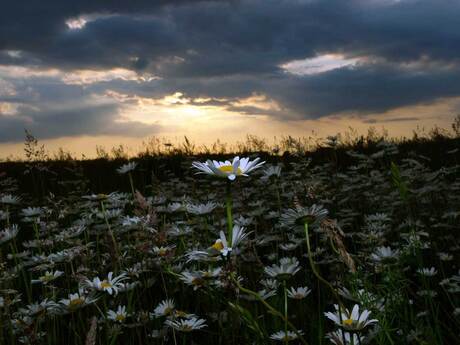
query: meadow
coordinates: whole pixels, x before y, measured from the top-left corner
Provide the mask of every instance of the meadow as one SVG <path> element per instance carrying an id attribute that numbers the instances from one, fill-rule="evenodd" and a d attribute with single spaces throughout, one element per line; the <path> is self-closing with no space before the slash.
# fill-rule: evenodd
<path id="1" fill-rule="evenodd" d="M 424 344 L 429 345 L 460 344 L 460 237 L 460 134 L 454 133 L 432 132 L 430 136 L 399 141 L 373 135 L 351 138 L 331 136 L 309 148 L 302 139 L 285 138 L 275 148 L 252 136 L 241 146 L 230 148 L 220 145 L 200 151 L 187 140 L 179 146 L 163 145 L 163 150 L 153 148 L 129 159 L 120 148 L 109 152 L 99 149 L 99 159 L 78 160 L 62 152 L 52 160 L 31 134 L 25 142 L 26 159 L 20 162 L 5 161 L 0 164 L 0 344 L 211 344 L 215 345 L 270 344 L 374 344 L 383 345 Z"/>

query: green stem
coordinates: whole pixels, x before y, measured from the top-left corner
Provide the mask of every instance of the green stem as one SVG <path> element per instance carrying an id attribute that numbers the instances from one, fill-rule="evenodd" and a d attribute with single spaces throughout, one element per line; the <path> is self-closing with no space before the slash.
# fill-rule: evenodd
<path id="1" fill-rule="evenodd" d="M 230 247 L 232 246 L 233 230 L 232 206 L 231 183 L 231 181 L 227 181 L 226 190 L 226 208 L 227 218 L 228 234 L 227 238 L 229 248 Z"/>
<path id="2" fill-rule="evenodd" d="M 11 227 L 10 226 L 10 220 L 9 211 L 9 207 L 10 206 L 6 205 L 6 216 L 7 228 Z"/>
<path id="3" fill-rule="evenodd" d="M 258 293 L 251 290 L 245 288 L 241 286 L 237 279 L 234 278 L 236 277 L 232 277 L 232 279 L 239 290 L 254 297 L 262 303 L 272 314 L 277 316 L 287 323 L 287 324 L 293 331 L 304 345 L 308 345 L 308 344 L 301 334 L 297 329 L 284 315 L 274 308 L 263 299 Z"/>
<path id="4" fill-rule="evenodd" d="M 337 299 L 339 306 L 343 306 L 343 305 L 340 298 L 338 294 L 332 285 L 319 274 L 313 259 L 309 237 L 309 231 L 308 222 L 305 222 L 304 226 L 307 245 L 308 257 L 310 265 L 314 274 L 317 278 L 320 281 L 330 288 L 331 291 L 336 299 Z"/>
<path id="5" fill-rule="evenodd" d="M 132 191 L 133 198 L 135 198 L 135 193 L 133 179 L 131 173 L 132 172 L 128 172 L 129 182 L 130 180 L 131 193 Z"/>
<path id="6" fill-rule="evenodd" d="M 117 243 L 113 232 L 108 221 L 104 204 L 104 203 L 101 199 L 100 205 L 101 203 L 101 208 L 108 231 L 111 237 L 116 255 L 115 261 L 117 261 L 119 256 L 120 256 L 119 253 Z M 116 268 L 117 264 L 117 263 L 115 262 L 113 263 Z"/>
<path id="7" fill-rule="evenodd" d="M 287 338 L 288 331 L 288 327 L 287 323 L 288 319 L 288 310 L 287 293 L 286 280 L 283 280 L 284 298 L 284 311 L 285 323 L 284 321 L 285 343 L 287 345 L 288 343 L 288 336 Z"/>

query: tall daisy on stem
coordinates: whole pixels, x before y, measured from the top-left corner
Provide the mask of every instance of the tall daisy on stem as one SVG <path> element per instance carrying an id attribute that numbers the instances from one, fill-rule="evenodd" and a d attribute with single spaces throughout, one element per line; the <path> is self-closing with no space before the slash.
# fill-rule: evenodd
<path id="1" fill-rule="evenodd" d="M 236 180 L 237 177 L 244 176 L 248 176 L 249 173 L 261 167 L 266 161 L 260 162 L 260 158 L 257 158 L 251 161 L 248 157 L 242 158 L 235 156 L 232 161 L 214 161 L 208 160 L 205 162 L 193 162 L 192 166 L 198 170 L 198 174 L 202 173 L 225 179 L 227 180 L 226 189 L 226 209 L 228 233 L 227 239 L 232 242 L 233 234 L 232 200 L 231 189 L 231 182 Z M 231 247 L 233 243 L 229 243 L 229 247 Z"/>
<path id="2" fill-rule="evenodd" d="M 131 162 L 121 166 L 121 167 L 117 169 L 117 172 L 120 174 L 128 174 L 131 190 L 133 197 L 135 197 L 135 192 L 132 174 L 132 171 L 137 167 L 137 163 L 135 162 Z"/>
<path id="3" fill-rule="evenodd" d="M 339 295 L 333 286 L 325 279 L 319 273 L 313 258 L 310 241 L 310 227 L 320 222 L 327 217 L 328 213 L 327 209 L 320 205 L 313 204 L 311 207 L 304 207 L 296 206 L 296 208 L 289 209 L 281 215 L 281 222 L 286 226 L 292 227 L 303 226 L 307 247 L 308 258 L 312 271 L 316 278 L 329 288 L 338 303 L 339 313 L 340 319 L 342 315 L 341 311 L 344 307 Z M 342 332 L 343 343 L 346 344 L 344 332 Z"/>

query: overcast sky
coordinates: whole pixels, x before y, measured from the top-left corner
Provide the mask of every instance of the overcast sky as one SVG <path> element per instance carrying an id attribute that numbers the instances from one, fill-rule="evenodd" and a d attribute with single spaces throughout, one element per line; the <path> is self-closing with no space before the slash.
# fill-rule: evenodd
<path id="1" fill-rule="evenodd" d="M 15 152 L 24 138 L 24 127 L 45 143 L 84 150 L 95 144 L 135 143 L 149 136 L 189 136 L 198 142 L 209 142 L 219 138 L 231 141 L 252 133 L 267 137 L 284 134 L 307 135 L 313 130 L 330 135 L 351 125 L 363 131 L 367 126 L 386 127 L 395 135 L 409 135 L 416 126 L 448 125 L 460 110 L 460 1 L 438 0 L 331 0 L 323 1 L 305 0 L 275 1 L 269 0 L 205 1 L 182 0 L 78 1 L 3 1 L 0 13 L 0 147 L 6 152 Z"/>

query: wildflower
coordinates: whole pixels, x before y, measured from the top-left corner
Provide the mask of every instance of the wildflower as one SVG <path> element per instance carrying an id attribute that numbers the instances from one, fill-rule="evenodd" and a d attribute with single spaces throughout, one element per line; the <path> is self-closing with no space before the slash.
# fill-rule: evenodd
<path id="1" fill-rule="evenodd" d="M 271 290 L 263 289 L 259 291 L 258 290 L 259 297 L 265 300 L 276 295 L 277 294 L 276 290 Z"/>
<path id="2" fill-rule="evenodd" d="M 192 317 L 188 319 L 172 320 L 167 320 L 165 321 L 165 325 L 170 327 L 178 331 L 183 332 L 190 332 L 194 330 L 198 330 L 207 327 L 206 322 L 205 320 L 194 317 Z"/>
<path id="3" fill-rule="evenodd" d="M 164 212 L 171 213 L 183 211 L 185 210 L 185 205 L 179 202 L 172 202 L 174 203 L 170 203 L 164 208 Z"/>
<path id="4" fill-rule="evenodd" d="M 180 279 L 185 283 L 188 285 L 193 286 L 193 289 L 196 290 L 206 284 L 206 281 L 199 272 L 195 272 L 185 271 L 181 273 Z"/>
<path id="5" fill-rule="evenodd" d="M 84 294 L 83 290 L 79 290 L 79 292 L 78 293 L 70 294 L 69 295 L 67 299 L 61 299 L 59 302 L 63 308 L 67 309 L 68 311 L 72 311 L 80 308 L 86 305 L 93 303 L 97 300 L 97 298 L 91 297 Z"/>
<path id="6" fill-rule="evenodd" d="M 280 259 L 280 265 L 273 264 L 273 265 L 264 269 L 265 273 L 271 277 L 282 280 L 287 279 L 296 274 L 300 269 L 298 260 L 294 257 L 290 258 L 285 257 Z"/>
<path id="7" fill-rule="evenodd" d="M 299 245 L 299 243 L 294 243 L 291 242 L 287 243 L 283 243 L 279 245 L 279 248 L 285 251 L 292 251 L 296 249 Z"/>
<path id="8" fill-rule="evenodd" d="M 122 225 L 127 227 L 131 227 L 140 224 L 142 220 L 143 219 L 137 216 L 132 217 L 128 216 L 126 216 L 122 218 Z"/>
<path id="9" fill-rule="evenodd" d="M 175 247 L 175 245 L 170 245 L 172 246 L 162 246 L 160 247 L 156 246 L 152 248 L 152 253 L 162 258 L 173 255 Z"/>
<path id="10" fill-rule="evenodd" d="M 265 169 L 263 173 L 265 178 L 278 177 L 280 177 L 281 173 L 281 168 L 282 167 L 278 166 L 271 165 Z"/>
<path id="11" fill-rule="evenodd" d="M 131 162 L 126 164 L 125 164 L 121 166 L 121 167 L 116 170 L 119 174 L 125 174 L 131 171 L 135 170 L 136 166 L 137 168 L 137 163 L 135 162 Z"/>
<path id="12" fill-rule="evenodd" d="M 219 252 L 222 256 L 227 257 L 231 253 L 233 249 L 238 247 L 240 243 L 246 239 L 249 233 L 245 233 L 245 229 L 238 225 L 234 225 L 232 233 L 232 246 L 230 247 L 228 246 L 228 242 L 226 237 L 223 231 L 220 232 L 220 238 L 216 240 L 216 242 L 211 246 L 210 250 Z"/>
<path id="13" fill-rule="evenodd" d="M 437 270 L 433 267 L 429 268 L 422 268 L 417 270 L 418 273 L 423 276 L 428 277 L 432 277 L 436 275 L 437 274 Z"/>
<path id="14" fill-rule="evenodd" d="M 27 218 L 36 218 L 40 217 L 43 213 L 43 209 L 39 207 L 27 207 L 21 211 L 21 215 Z"/>
<path id="15" fill-rule="evenodd" d="M 365 337 L 356 333 L 353 333 L 345 332 L 342 330 L 338 330 L 338 331 L 327 333 L 326 338 L 330 340 L 334 345 L 344 345 L 359 344 L 364 343 L 364 341 Z"/>
<path id="16" fill-rule="evenodd" d="M 32 280 L 31 283 L 34 284 L 38 283 L 42 283 L 45 285 L 63 275 L 65 273 L 63 272 L 58 270 L 54 272 L 46 271 L 46 273 L 42 276 L 41 276 L 36 280 Z"/>
<path id="17" fill-rule="evenodd" d="M 399 255 L 399 251 L 397 250 L 392 250 L 391 247 L 382 247 L 384 246 L 376 248 L 375 252 L 371 254 L 371 259 L 377 262 L 395 258 Z"/>
<path id="18" fill-rule="evenodd" d="M 237 176 L 247 176 L 251 172 L 262 166 L 266 162 L 259 162 L 261 158 L 257 158 L 251 162 L 249 158 L 240 158 L 237 156 L 231 161 L 215 161 L 208 160 L 204 163 L 198 162 L 193 162 L 192 166 L 200 171 L 197 173 L 204 173 L 206 174 L 224 178 L 228 178 L 230 181 L 235 180 Z"/>
<path id="19" fill-rule="evenodd" d="M 297 299 L 299 300 L 304 298 L 308 296 L 311 292 L 311 291 L 309 288 L 305 287 L 299 287 L 296 289 L 295 290 L 292 286 L 288 291 L 288 297 L 289 297 L 293 299 Z"/>
<path id="20" fill-rule="evenodd" d="M 46 298 L 42 301 L 38 303 L 34 303 L 26 306 L 26 308 L 20 308 L 19 310 L 22 314 L 30 316 L 33 316 L 39 314 L 43 314 L 47 312 L 51 313 L 52 314 L 56 313 L 59 309 L 59 304 L 53 301 Z"/>
<path id="21" fill-rule="evenodd" d="M 294 340 L 298 339 L 298 335 L 295 332 L 291 331 L 287 331 L 287 333 L 284 331 L 278 331 L 270 336 L 270 339 L 278 341 L 288 342 Z M 299 334 L 303 334 L 303 332 L 302 331 L 298 331 Z"/>
<path id="22" fill-rule="evenodd" d="M 17 236 L 19 230 L 17 225 L 13 224 L 12 226 L 2 231 L 0 231 L 0 244 L 7 242 Z"/>
<path id="23" fill-rule="evenodd" d="M 107 313 L 107 317 L 108 319 L 116 322 L 123 323 L 127 317 L 128 315 L 126 311 L 126 306 L 118 306 L 117 310 L 116 311 L 110 310 Z"/>
<path id="24" fill-rule="evenodd" d="M 169 229 L 168 234 L 170 236 L 175 237 L 179 237 L 188 235 L 192 233 L 193 231 L 193 229 L 191 227 L 187 226 L 179 226 L 176 224 L 175 224 Z"/>
<path id="25" fill-rule="evenodd" d="M 387 214 L 383 213 L 374 213 L 376 214 L 367 215 L 365 219 L 367 223 L 377 222 L 378 223 L 390 222 L 391 220 L 391 219 Z"/>
<path id="26" fill-rule="evenodd" d="M 210 201 L 212 202 L 208 202 L 205 204 L 192 204 L 190 203 L 186 205 L 186 208 L 187 212 L 196 215 L 203 215 L 211 213 L 217 206 L 217 203 Z"/>
<path id="27" fill-rule="evenodd" d="M 339 305 L 334 305 L 335 309 L 335 313 L 330 312 L 326 312 L 324 315 L 338 325 L 346 330 L 353 331 L 359 331 L 363 329 L 367 326 L 374 323 L 379 322 L 375 319 L 369 319 L 370 311 L 365 310 L 360 313 L 358 304 L 355 304 L 351 312 L 348 309 L 344 308 L 339 312 Z"/>
<path id="28" fill-rule="evenodd" d="M 277 290 L 280 284 L 278 280 L 274 279 L 264 279 L 259 282 L 264 286 L 264 287 L 271 290 Z"/>
<path id="29" fill-rule="evenodd" d="M 10 194 L 7 194 L 0 197 L 0 203 L 10 205 L 16 205 L 20 203 L 21 199 L 20 197 L 14 196 Z"/>
<path id="30" fill-rule="evenodd" d="M 441 261 L 452 261 L 453 259 L 453 255 L 447 253 L 441 252 L 437 254 L 439 257 Z"/>
<path id="31" fill-rule="evenodd" d="M 139 286 L 142 284 L 138 281 L 133 281 L 135 282 L 127 283 L 120 283 L 120 285 L 118 288 L 118 292 L 124 292 L 132 290 L 138 286 Z"/>
<path id="32" fill-rule="evenodd" d="M 154 316 L 157 317 L 170 316 L 173 312 L 175 307 L 174 300 L 170 299 L 166 299 L 159 303 L 157 307 L 154 310 Z"/>
<path id="33" fill-rule="evenodd" d="M 328 214 L 328 212 L 323 206 L 314 204 L 309 207 L 298 207 L 291 209 L 286 210 L 281 216 L 280 220 L 283 225 L 290 227 L 299 226 L 303 226 L 306 222 L 310 225 L 318 222 L 325 218 Z"/>
<path id="34" fill-rule="evenodd" d="M 99 277 L 94 278 L 92 281 L 87 279 L 85 280 L 84 285 L 86 287 L 100 291 L 105 291 L 111 295 L 113 293 L 117 294 L 120 287 L 122 287 L 122 282 L 127 279 L 125 272 L 121 274 L 117 277 L 113 278 L 113 272 L 109 272 L 107 279 L 101 281 Z"/>

